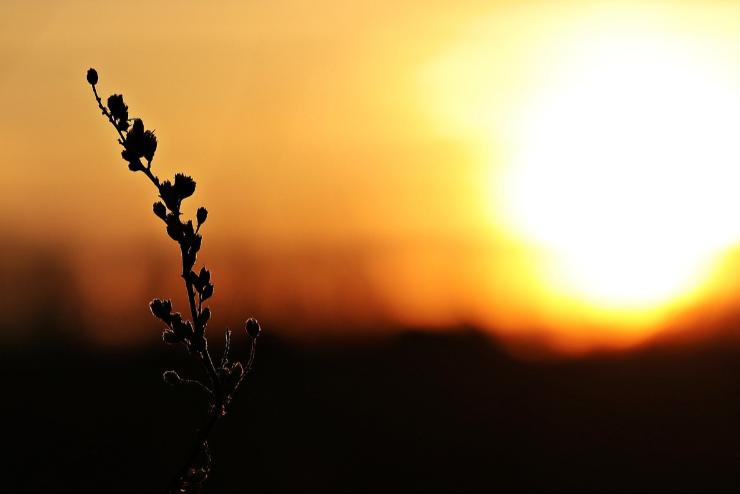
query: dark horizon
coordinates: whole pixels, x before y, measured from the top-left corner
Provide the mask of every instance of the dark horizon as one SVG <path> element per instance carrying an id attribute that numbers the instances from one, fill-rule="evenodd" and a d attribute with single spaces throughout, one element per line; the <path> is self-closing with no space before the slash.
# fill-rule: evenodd
<path id="1" fill-rule="evenodd" d="M 411 331 L 378 343 L 306 347 L 281 341 L 277 330 L 263 336 L 254 373 L 211 440 L 216 459 L 205 491 L 513 491 L 736 491 L 740 486 L 738 468 L 740 347 L 736 345 L 661 348 L 572 360 L 528 363 L 512 357 L 480 333 L 435 334 Z M 196 373 L 182 352 L 141 348 L 109 353 L 58 346 L 53 350 L 18 353 L 6 348 L 2 360 L 4 374 L 14 376 L 6 385 L 5 424 L 10 424 L 3 453 L 3 491 L 126 491 L 163 489 L 194 433 L 192 426 L 201 419 L 200 397 L 193 389 L 168 387 L 160 379 L 161 372 L 175 366 Z M 234 351 L 245 350 L 243 341 Z"/>

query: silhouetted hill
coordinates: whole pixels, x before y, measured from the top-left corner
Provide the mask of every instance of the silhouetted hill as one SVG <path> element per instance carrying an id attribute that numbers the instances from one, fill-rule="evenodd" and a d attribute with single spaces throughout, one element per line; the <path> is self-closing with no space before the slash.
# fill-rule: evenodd
<path id="1" fill-rule="evenodd" d="M 274 330 L 262 340 L 254 375 L 214 434 L 215 470 L 205 489 L 209 491 L 426 490 L 486 491 L 499 490 L 738 491 L 740 479 L 740 348 L 728 345 L 647 349 L 637 352 L 595 356 L 585 359 L 529 363 L 514 359 L 483 336 L 472 331 L 452 333 L 412 333 L 364 344 L 293 346 L 276 339 Z M 194 435 L 197 390 L 165 387 L 160 378 L 162 370 L 190 365 L 184 355 L 167 348 L 114 354 L 70 349 L 4 353 L 0 364 L 4 376 L 2 473 L 4 490 L 128 491 L 164 489 Z"/>

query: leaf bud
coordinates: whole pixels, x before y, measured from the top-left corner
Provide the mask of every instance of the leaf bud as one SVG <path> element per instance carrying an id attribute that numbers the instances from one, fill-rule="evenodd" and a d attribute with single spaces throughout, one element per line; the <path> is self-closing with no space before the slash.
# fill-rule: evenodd
<path id="1" fill-rule="evenodd" d="M 96 85 L 98 81 L 98 75 L 97 71 L 93 68 L 89 68 L 87 72 L 87 82 L 91 85 Z"/>
<path id="2" fill-rule="evenodd" d="M 255 339 L 259 336 L 261 332 L 261 328 L 257 320 L 253 318 L 249 318 L 245 324 L 245 328 L 247 333 L 249 337 Z"/>
<path id="3" fill-rule="evenodd" d="M 172 331 L 168 329 L 163 331 L 162 337 L 164 342 L 168 344 L 174 344 L 179 343 L 183 341 L 183 337 L 176 334 Z"/>
<path id="4" fill-rule="evenodd" d="M 208 213 L 207 209 L 204 207 L 199 207 L 196 214 L 197 224 L 199 226 L 201 225 L 206 221 Z"/>
<path id="5" fill-rule="evenodd" d="M 150 304 L 150 309 L 153 315 L 160 319 L 164 322 L 169 324 L 171 317 L 172 305 L 170 300 L 166 300 L 154 299 Z"/>
<path id="6" fill-rule="evenodd" d="M 158 201 L 153 204 L 153 211 L 156 216 L 166 221 L 166 216 L 167 214 L 166 207 L 162 202 Z"/>
<path id="7" fill-rule="evenodd" d="M 201 267 L 199 274 L 199 280 L 200 284 L 204 286 L 210 282 L 210 271 L 205 268 L 206 267 Z"/>
<path id="8" fill-rule="evenodd" d="M 199 323 L 201 328 L 205 328 L 206 325 L 210 319 L 211 315 L 211 313 L 210 308 L 206 307 L 202 311 L 199 318 Z"/>
<path id="9" fill-rule="evenodd" d="M 209 283 L 208 282 L 203 289 L 201 296 L 202 300 L 206 300 L 212 296 L 213 295 L 213 291 L 214 289 L 213 284 Z"/>
<path id="10" fill-rule="evenodd" d="M 173 370 L 168 370 L 163 373 L 163 378 L 164 382 L 168 385 L 173 386 L 180 384 L 182 380 L 178 373 Z"/>

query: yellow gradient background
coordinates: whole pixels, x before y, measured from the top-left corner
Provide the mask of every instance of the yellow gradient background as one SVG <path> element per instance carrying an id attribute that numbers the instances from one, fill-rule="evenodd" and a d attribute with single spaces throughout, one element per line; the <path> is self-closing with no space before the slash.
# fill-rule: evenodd
<path id="1" fill-rule="evenodd" d="M 446 2 L 315 1 L 131 3 L 5 1 L 0 6 L 0 224 L 6 241 L 0 266 L 5 295 L 0 306 L 12 322 L 2 333 L 3 340 L 24 340 L 28 328 L 62 323 L 95 342 L 116 344 L 158 340 L 156 324 L 146 313 L 147 300 L 179 292 L 176 249 L 150 210 L 156 194 L 143 177 L 128 173 L 112 130 L 99 113 L 83 75 L 89 66 L 99 69 L 101 94 L 123 93 L 132 115 L 142 118 L 161 140 L 153 168 L 163 179 L 181 170 L 195 177 L 199 187 L 184 209 L 191 213 L 201 204 L 210 209 L 200 261 L 213 269 L 215 325 L 237 327 L 250 314 L 289 337 L 310 338 L 386 332 L 387 328 L 481 328 L 504 340 L 567 352 L 634 346 L 657 337 L 702 337 L 731 328 L 737 314 L 737 248 L 740 230 L 740 5 L 732 2 Z"/>

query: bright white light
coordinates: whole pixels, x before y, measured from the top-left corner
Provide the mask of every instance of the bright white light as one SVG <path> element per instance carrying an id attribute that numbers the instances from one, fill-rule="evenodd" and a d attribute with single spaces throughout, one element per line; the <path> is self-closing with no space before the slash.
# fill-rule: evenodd
<path id="1" fill-rule="evenodd" d="M 516 145 L 503 182 L 505 216 L 513 229 L 556 259 L 547 273 L 551 287 L 609 307 L 647 307 L 667 301 L 699 285 L 717 254 L 740 239 L 740 87 L 734 87 L 708 57 L 665 39 L 628 33 L 581 41 L 582 48 L 569 55 L 522 112 L 516 131 Z"/>

